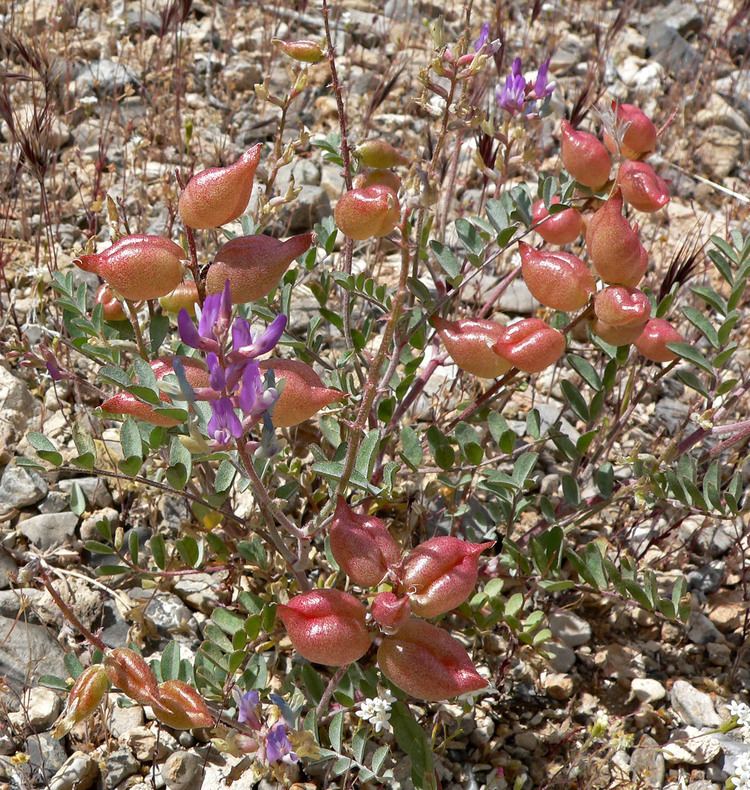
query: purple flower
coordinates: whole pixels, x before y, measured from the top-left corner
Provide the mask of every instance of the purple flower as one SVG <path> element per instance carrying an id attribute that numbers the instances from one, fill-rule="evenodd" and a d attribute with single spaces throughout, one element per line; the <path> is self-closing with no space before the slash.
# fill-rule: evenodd
<path id="1" fill-rule="evenodd" d="M 228 445 L 232 438 L 240 438 L 243 433 L 243 427 L 235 412 L 231 399 L 227 397 L 223 397 L 209 402 L 212 414 L 207 426 L 208 434 L 219 444 L 223 446 Z"/>
<path id="2" fill-rule="evenodd" d="M 485 21 L 482 25 L 479 37 L 477 39 L 474 43 L 474 51 L 477 52 L 489 41 L 490 27 L 490 23 Z"/>
<path id="3" fill-rule="evenodd" d="M 517 57 L 513 61 L 511 73 L 506 79 L 505 85 L 502 90 L 498 89 L 496 92 L 496 98 L 500 107 L 513 115 L 523 110 L 525 98 L 526 81 L 521 72 L 521 59 Z"/>
<path id="4" fill-rule="evenodd" d="M 261 723 L 258 714 L 258 708 L 260 700 L 259 693 L 252 690 L 240 695 L 236 695 L 238 698 L 238 721 L 251 727 L 257 730 L 261 729 Z"/>
<path id="5" fill-rule="evenodd" d="M 298 757 L 292 750 L 292 746 L 288 738 L 286 725 L 282 722 L 278 722 L 271 727 L 266 736 L 265 751 L 266 760 L 269 764 L 283 760 L 285 762 L 298 762 Z"/>
<path id="6" fill-rule="evenodd" d="M 248 328 L 249 342 L 244 343 L 240 346 L 235 345 L 235 339 L 233 334 L 233 343 L 235 351 L 249 358 L 254 358 L 262 355 L 272 350 L 281 338 L 287 322 L 287 318 L 284 314 L 279 314 L 266 329 L 256 342 L 253 342 L 252 334 Z M 238 334 L 244 336 L 244 331 Z"/>
<path id="7" fill-rule="evenodd" d="M 533 89 L 534 96 L 540 101 L 551 95 L 555 89 L 555 84 L 549 82 L 548 75 L 550 60 L 548 57 L 541 65 L 538 70 Z"/>
<path id="8" fill-rule="evenodd" d="M 206 361 L 209 371 L 209 383 L 212 389 L 222 394 L 226 387 L 226 379 L 224 371 L 220 364 L 218 356 L 212 352 L 207 354 Z"/>
<path id="9" fill-rule="evenodd" d="M 230 325 L 232 306 L 229 280 L 226 280 L 223 291 L 219 294 L 213 294 L 206 297 L 203 305 L 198 327 L 198 331 L 202 337 L 219 339 L 223 333 Z"/>

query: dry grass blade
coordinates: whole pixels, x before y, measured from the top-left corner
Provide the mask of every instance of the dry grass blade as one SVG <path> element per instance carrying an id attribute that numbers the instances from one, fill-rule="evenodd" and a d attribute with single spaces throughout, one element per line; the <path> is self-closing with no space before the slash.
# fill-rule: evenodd
<path id="1" fill-rule="evenodd" d="M 160 12 L 161 23 L 159 33 L 159 37 L 164 37 L 171 29 L 176 28 L 183 24 L 192 10 L 192 0 L 173 0 Z"/>
<path id="2" fill-rule="evenodd" d="M 701 242 L 701 236 L 703 228 L 703 223 L 698 223 L 694 228 L 684 239 L 680 247 L 673 257 L 665 273 L 660 286 L 658 300 L 659 302 L 672 292 L 675 286 L 679 288 L 686 284 L 694 275 L 699 263 L 702 259 L 706 241 Z"/>

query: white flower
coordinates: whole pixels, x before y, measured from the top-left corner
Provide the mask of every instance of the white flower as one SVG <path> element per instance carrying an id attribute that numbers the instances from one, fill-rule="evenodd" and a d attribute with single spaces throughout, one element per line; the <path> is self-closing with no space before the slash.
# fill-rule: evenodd
<path id="1" fill-rule="evenodd" d="M 369 721 L 377 734 L 384 730 L 389 731 L 391 728 L 390 722 L 391 704 L 397 700 L 390 691 L 386 690 L 380 697 L 364 699 L 360 704 L 356 715 L 366 721 Z"/>
<path id="2" fill-rule="evenodd" d="M 750 753 L 746 752 L 739 757 L 736 761 L 734 771 L 730 778 L 736 790 L 750 790 Z"/>
<path id="3" fill-rule="evenodd" d="M 738 702 L 733 700 L 728 703 L 728 708 L 731 716 L 737 718 L 738 724 L 744 727 L 750 727 L 750 706 L 743 702 Z"/>

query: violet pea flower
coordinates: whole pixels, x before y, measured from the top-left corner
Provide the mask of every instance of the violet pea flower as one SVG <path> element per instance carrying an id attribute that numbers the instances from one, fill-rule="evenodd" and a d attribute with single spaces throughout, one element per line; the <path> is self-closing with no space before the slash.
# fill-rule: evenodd
<path id="1" fill-rule="evenodd" d="M 217 400 L 210 401 L 212 416 L 208 422 L 207 429 L 209 435 L 220 445 L 228 445 L 232 438 L 240 438 L 243 434 L 243 427 L 234 410 L 231 399 L 227 397 L 222 397 Z"/>
<path id="2" fill-rule="evenodd" d="M 298 762 L 298 757 L 292 750 L 292 746 L 289 740 L 286 725 L 282 722 L 276 722 L 269 730 L 266 736 L 265 751 L 266 760 L 269 764 L 280 761 L 289 762 Z"/>

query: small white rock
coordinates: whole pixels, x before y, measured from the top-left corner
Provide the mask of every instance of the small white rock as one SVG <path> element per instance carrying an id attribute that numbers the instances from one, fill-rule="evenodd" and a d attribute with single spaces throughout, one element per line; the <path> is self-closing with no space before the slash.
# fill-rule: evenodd
<path id="1" fill-rule="evenodd" d="M 666 689 L 658 680 L 647 678 L 633 678 L 631 685 L 631 689 L 633 694 L 639 701 L 644 702 L 653 703 L 666 698 Z"/>

